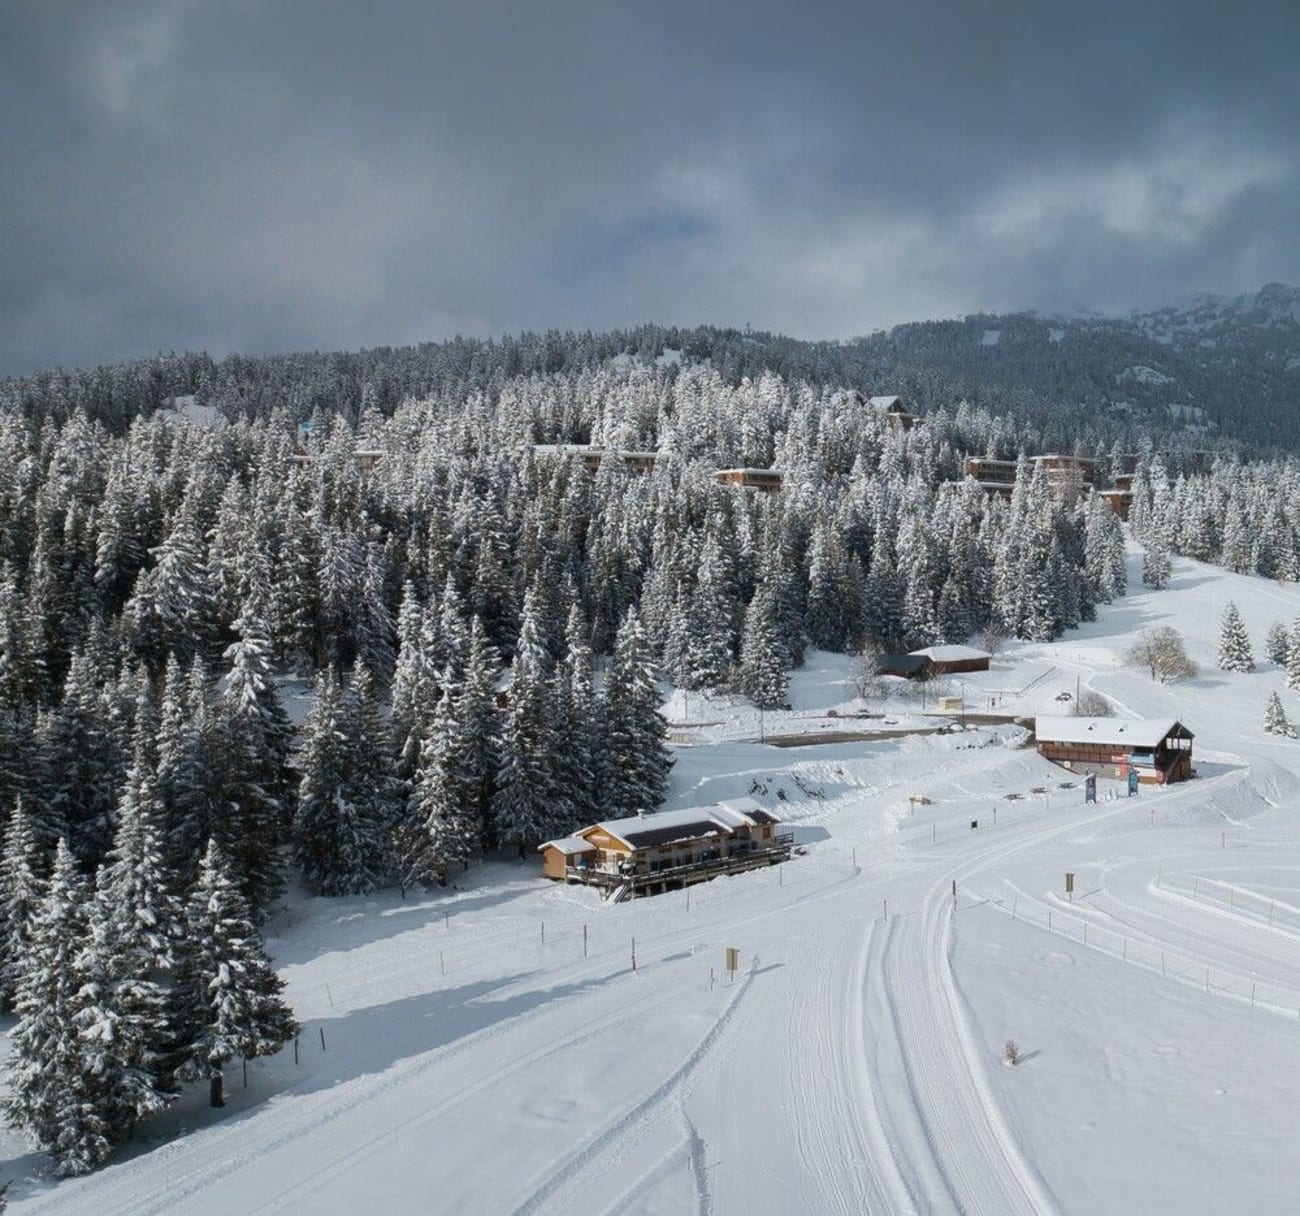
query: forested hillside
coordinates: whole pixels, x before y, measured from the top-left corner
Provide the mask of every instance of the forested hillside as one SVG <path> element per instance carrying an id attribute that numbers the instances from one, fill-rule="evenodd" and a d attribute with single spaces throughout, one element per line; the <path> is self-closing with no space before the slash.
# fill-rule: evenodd
<path id="1" fill-rule="evenodd" d="M 409 397 L 464 400 L 480 393 L 491 398 L 517 376 L 593 372 L 619 359 L 657 365 L 670 380 L 678 367 L 705 363 L 727 388 L 771 373 L 821 389 L 846 387 L 866 394 L 900 393 L 924 412 L 964 401 L 1014 421 L 1015 437 L 1001 436 L 999 454 L 1014 456 L 1018 440 L 1033 449 L 1122 446 L 1130 450 L 1144 434 L 1159 446 L 1234 443 L 1251 448 L 1294 448 L 1300 440 L 1295 404 L 1300 395 L 1300 291 L 1273 283 L 1249 298 L 1204 297 L 1188 305 L 1120 319 L 1061 319 L 1023 313 L 915 323 L 845 342 L 808 342 L 770 334 L 706 327 L 686 330 L 647 325 L 628 331 L 531 334 L 486 341 L 462 339 L 403 348 L 214 359 L 202 354 L 171 355 L 82 372 L 58 371 L 0 382 L 0 403 L 31 418 L 64 418 L 77 409 L 117 430 L 179 395 L 195 394 L 231 419 L 263 417 L 280 407 L 301 418 L 316 410 L 352 421 L 372 409 L 388 415 Z"/>

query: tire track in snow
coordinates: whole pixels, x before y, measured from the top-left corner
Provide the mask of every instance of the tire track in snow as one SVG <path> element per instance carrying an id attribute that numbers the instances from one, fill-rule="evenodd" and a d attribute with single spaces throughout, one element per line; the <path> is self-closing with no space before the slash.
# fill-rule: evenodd
<path id="1" fill-rule="evenodd" d="M 94 1194 L 95 1216 L 169 1216 L 184 1209 L 184 1199 L 220 1185 L 231 1170 L 270 1157 L 362 1107 L 412 1085 L 423 1085 L 426 1073 L 446 1065 L 450 1059 L 517 1029 L 537 1025 L 534 1020 L 511 1019 L 485 1028 L 415 1062 L 408 1061 L 401 1070 L 296 1095 L 292 1088 L 276 1095 L 272 1103 L 287 1095 L 309 1104 L 306 1110 L 282 1107 L 283 1121 L 268 1138 L 266 1122 L 249 1116 L 208 1130 L 220 1134 L 220 1156 L 188 1168 L 183 1183 L 152 1173 L 142 1174 L 139 1167 L 148 1168 L 148 1156 L 123 1163 L 120 1183 L 100 1175 Z M 616 1009 L 482 1075 L 414 1118 L 404 1117 L 401 1126 L 403 1133 L 429 1122 L 484 1089 L 645 1012 L 662 998 L 654 993 Z M 359 1141 L 352 1150 L 247 1211 L 247 1216 L 280 1209 L 286 1200 L 336 1174 L 379 1144 L 391 1142 L 394 1128 L 389 1127 Z M 63 1211 L 73 1198 L 59 1189 L 29 1208 L 33 1213 Z M 203 1136 L 189 1136 L 183 1144 L 196 1152 L 203 1152 Z M 142 1196 L 141 1183 L 147 1180 L 155 1185 L 154 1193 Z M 339 1089 L 347 1089 L 345 1100 L 339 1101 Z M 303 1082 L 304 1087 L 317 1084 L 315 1079 Z"/>
<path id="2" fill-rule="evenodd" d="M 795 1114 L 791 1134 L 798 1151 L 804 1188 L 817 1191 L 819 1202 L 808 1210 L 854 1216 L 863 1212 L 902 1212 L 896 1201 L 906 1194 L 888 1151 L 881 1152 L 881 1138 L 873 1133 L 869 1095 L 871 1080 L 862 1031 L 866 960 L 877 933 L 877 925 L 867 920 L 864 937 L 859 918 L 847 917 L 848 927 L 829 941 L 822 939 L 806 954 L 795 989 L 784 1085 Z M 847 969 L 841 963 L 846 957 L 854 960 Z"/>
<path id="3" fill-rule="evenodd" d="M 753 983 L 755 973 L 752 969 L 707 1032 L 673 1073 L 648 1094 L 607 1124 L 583 1145 L 554 1165 L 546 1177 L 515 1210 L 517 1216 L 528 1216 L 543 1211 L 569 1212 L 581 1210 L 583 1196 L 589 1192 L 597 1180 L 616 1166 L 623 1157 L 614 1149 L 623 1142 L 639 1140 L 650 1125 L 671 1117 L 674 1111 L 680 1110 L 682 1099 L 694 1075 L 717 1049 L 720 1042 L 729 1032 L 740 1008 Z"/>
<path id="4" fill-rule="evenodd" d="M 877 1070 L 892 1081 L 888 1086 L 877 1084 L 866 1097 L 874 1108 L 880 1156 L 891 1155 L 912 1211 L 946 1210 L 973 1216 L 1051 1213 L 1058 1208 L 1045 1183 L 1023 1155 L 994 1097 L 951 968 L 952 914 L 951 886 L 1053 838 L 1123 813 L 1119 807 L 1084 818 L 1051 823 L 977 849 L 948 870 L 927 894 L 919 915 L 893 921 L 868 969 L 869 991 L 862 1034 L 871 1038 Z M 877 1175 L 888 1177 L 884 1164 L 878 1162 Z M 891 1211 L 905 1211 L 896 1197 Z"/>

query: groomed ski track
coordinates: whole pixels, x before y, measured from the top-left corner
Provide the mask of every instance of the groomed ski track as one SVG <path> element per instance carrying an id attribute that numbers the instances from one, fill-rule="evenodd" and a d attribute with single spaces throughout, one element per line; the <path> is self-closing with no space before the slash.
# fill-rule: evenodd
<path id="1" fill-rule="evenodd" d="M 868 872 L 827 873 L 777 891 L 769 874 L 762 911 L 749 900 L 694 927 L 665 927 L 638 940 L 639 971 L 608 948 L 567 966 L 506 978 L 467 997 L 489 1012 L 482 1027 L 386 1070 L 349 1059 L 350 1080 L 323 1072 L 259 1108 L 23 1205 L 27 1211 L 126 1216 L 219 1209 L 222 1195 L 242 1195 L 238 1210 L 251 1213 L 340 1211 L 344 1195 L 383 1192 L 383 1178 L 404 1174 L 403 1191 L 441 1197 L 430 1209 L 542 1213 L 619 1211 L 662 1178 L 689 1178 L 694 1205 L 703 1212 L 783 1212 L 800 1195 L 800 1210 L 830 1213 L 1051 1213 L 1058 1201 L 1023 1153 L 992 1095 L 987 1070 L 999 1065 L 999 1044 L 976 1042 L 951 965 L 954 921 L 980 898 L 971 894 L 1014 855 L 1126 810 L 1123 806 L 1061 817 L 1025 812 L 1020 822 L 963 838 L 960 847 L 876 879 Z M 609 1086 L 609 1107 L 566 1113 L 566 1136 L 543 1137 L 515 1159 L 531 1168 L 499 1174 L 486 1194 L 436 1151 L 453 1127 L 488 1118 L 496 1097 L 512 1086 L 559 1094 L 575 1060 L 611 1041 L 635 1042 L 667 1007 L 703 1006 L 683 1028 L 675 1067 Z M 703 961 L 725 940 L 763 940 L 734 986 L 720 982 L 702 999 Z M 762 1168 L 725 1170 L 750 1152 Z M 749 1125 L 743 1113 L 760 1109 L 768 1115 Z"/>

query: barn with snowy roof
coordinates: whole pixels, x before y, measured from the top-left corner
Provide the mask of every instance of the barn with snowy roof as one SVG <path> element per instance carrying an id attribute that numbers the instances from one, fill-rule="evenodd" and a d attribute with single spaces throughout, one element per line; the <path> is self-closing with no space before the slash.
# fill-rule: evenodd
<path id="1" fill-rule="evenodd" d="M 1134 769 L 1142 782 L 1163 784 L 1188 779 L 1194 775 L 1192 764 L 1193 733 L 1175 719 L 1152 720 L 1100 717 L 1040 716 L 1035 721 L 1036 748 L 1044 757 L 1073 771 L 1097 773 L 1123 779 Z"/>
<path id="2" fill-rule="evenodd" d="M 991 653 L 970 646 L 952 644 L 954 645 L 935 645 L 910 652 L 912 656 L 922 657 L 929 661 L 931 674 L 937 675 L 955 674 L 990 670 Z"/>
<path id="3" fill-rule="evenodd" d="M 677 889 L 718 876 L 779 863 L 789 858 L 794 837 L 778 831 L 779 819 L 751 798 L 743 797 L 708 806 L 639 814 L 596 823 L 570 836 L 542 843 L 543 874 L 551 879 L 599 886 L 616 899 Z"/>

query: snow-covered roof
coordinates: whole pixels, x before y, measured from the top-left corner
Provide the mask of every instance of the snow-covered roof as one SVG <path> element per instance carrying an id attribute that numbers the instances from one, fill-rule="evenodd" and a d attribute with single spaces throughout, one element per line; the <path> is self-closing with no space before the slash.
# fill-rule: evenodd
<path id="1" fill-rule="evenodd" d="M 584 838 L 576 836 L 570 836 L 547 842 L 538 847 L 538 851 L 542 851 L 548 848 L 554 848 L 566 855 L 572 855 L 596 851 L 596 846 Z"/>
<path id="2" fill-rule="evenodd" d="M 1156 747 L 1179 723 L 1174 719 L 1143 720 L 1105 717 L 1040 716 L 1035 721 L 1035 733 L 1038 740 L 1063 743 L 1099 743 L 1148 747 Z"/>
<path id="3" fill-rule="evenodd" d="M 650 812 L 600 822 L 597 827 L 635 847 L 646 847 L 675 841 L 717 835 L 750 825 L 779 822 L 749 797 L 730 800 L 715 806 L 685 808 L 673 811 Z"/>
<path id="4" fill-rule="evenodd" d="M 992 657 L 989 653 L 970 646 L 960 645 L 936 645 L 910 652 L 913 655 L 927 657 L 936 662 L 950 662 L 977 659 L 987 659 Z"/>
<path id="5" fill-rule="evenodd" d="M 888 410 L 892 408 L 902 409 L 902 401 L 900 397 L 896 395 L 887 395 L 885 396 L 874 396 L 869 399 L 869 404 L 875 408 Z"/>
<path id="6" fill-rule="evenodd" d="M 746 796 L 719 802 L 713 813 L 720 817 L 732 817 L 735 821 L 732 826 L 739 827 L 748 824 L 766 824 L 779 822 L 776 818 L 751 797 Z"/>

